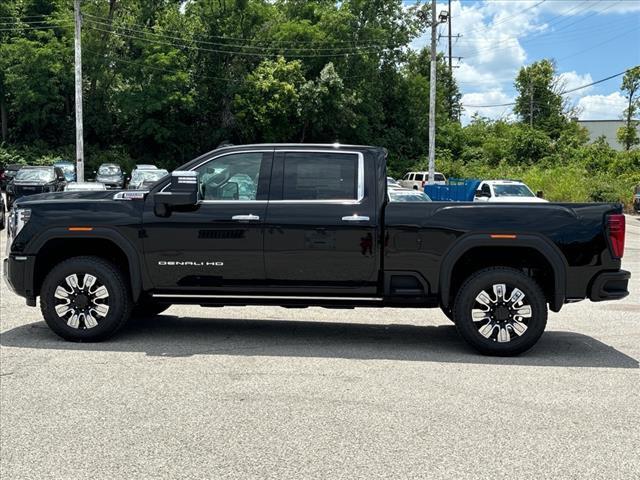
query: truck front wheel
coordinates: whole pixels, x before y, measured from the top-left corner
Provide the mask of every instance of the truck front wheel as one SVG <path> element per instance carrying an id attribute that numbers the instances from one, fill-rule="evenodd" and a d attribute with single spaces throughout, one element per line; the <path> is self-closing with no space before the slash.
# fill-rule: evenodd
<path id="1" fill-rule="evenodd" d="M 538 341 L 546 326 L 547 316 L 547 306 L 545 297 L 539 285 L 532 279 L 518 270 L 504 267 L 484 269 L 473 274 L 462 286 L 456 298 L 454 306 L 454 317 L 457 329 L 466 342 L 480 352 L 487 355 L 506 356 L 517 355 L 529 349 Z"/>
<path id="2" fill-rule="evenodd" d="M 43 282 L 40 294 L 41 311 L 46 322 L 53 331 L 65 340 L 83 342 L 92 342 L 105 340 L 115 334 L 127 321 L 131 313 L 132 303 L 127 281 L 121 271 L 114 265 L 100 257 L 88 256 L 80 256 L 65 260 L 52 269 Z"/>

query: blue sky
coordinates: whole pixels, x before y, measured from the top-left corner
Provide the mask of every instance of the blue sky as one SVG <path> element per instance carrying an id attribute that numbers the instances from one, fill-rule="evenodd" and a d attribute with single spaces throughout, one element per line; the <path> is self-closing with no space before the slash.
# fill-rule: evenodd
<path id="1" fill-rule="evenodd" d="M 640 63 L 640 0 L 482 0 L 452 0 L 452 20 L 453 34 L 461 34 L 461 38 L 453 42 L 453 56 L 465 57 L 460 62 L 454 61 L 460 67 L 453 70 L 463 96 L 463 105 L 491 105 L 512 102 L 515 96 L 513 80 L 520 67 L 543 58 L 554 58 L 565 90 L 590 83 L 620 72 Z M 626 105 L 620 91 L 622 77 L 614 79 L 568 95 L 571 104 L 578 108 L 580 119 L 618 119 Z M 465 107 L 464 122 L 475 111 L 492 118 L 507 117 L 512 113 L 510 107 L 492 108 Z M 426 33 L 412 44 L 418 48 L 428 44 L 430 36 Z M 441 38 L 438 47 L 440 51 L 447 51 L 447 39 Z M 446 1 L 440 0 L 437 6 L 437 12 L 448 9 Z M 447 26 L 442 25 L 442 33 L 447 34 Z M 407 6 L 416 2 L 406 1 Z"/>

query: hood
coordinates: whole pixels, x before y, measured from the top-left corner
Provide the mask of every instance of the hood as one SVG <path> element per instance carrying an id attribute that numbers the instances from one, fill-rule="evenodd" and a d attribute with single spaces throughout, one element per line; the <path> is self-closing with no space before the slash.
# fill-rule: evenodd
<path id="1" fill-rule="evenodd" d="M 112 191 L 101 190 L 103 191 L 75 191 L 55 192 L 32 195 L 23 198 L 19 203 L 20 206 L 27 206 L 32 203 L 40 203 L 44 202 L 85 200 L 94 201 L 106 201 L 113 200 L 115 193 Z"/>
<path id="2" fill-rule="evenodd" d="M 16 180 L 14 179 L 12 183 L 13 183 L 13 185 L 17 187 L 26 186 L 44 186 L 48 185 L 53 184 L 56 182 L 54 181 L 22 181 Z"/>
<path id="3" fill-rule="evenodd" d="M 100 178 L 113 181 L 118 181 L 122 179 L 124 177 L 121 175 L 116 174 L 110 175 L 97 174 L 96 178 Z"/>

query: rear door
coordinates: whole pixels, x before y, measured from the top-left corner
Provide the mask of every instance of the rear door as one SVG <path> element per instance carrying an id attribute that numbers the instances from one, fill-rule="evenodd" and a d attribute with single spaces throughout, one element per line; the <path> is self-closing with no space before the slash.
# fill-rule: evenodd
<path id="1" fill-rule="evenodd" d="M 155 288 L 178 293 L 182 290 L 199 292 L 232 293 L 252 287 L 261 287 L 265 279 L 263 251 L 264 228 L 273 149 L 224 152 L 195 165 L 192 169 L 198 172 L 200 181 L 200 200 L 195 208 L 172 212 L 171 217 L 163 218 L 154 214 L 152 194 L 148 198 L 144 214 L 145 256 L 148 270 Z"/>
<path id="2" fill-rule="evenodd" d="M 379 248 L 378 242 L 377 215 L 375 204 L 375 174 L 373 165 L 367 166 L 362 152 L 326 149 L 310 150 L 275 150 L 271 192 L 265 227 L 265 265 L 268 284 L 283 292 L 305 294 L 375 294 L 377 287 Z M 372 185 L 371 192 L 366 186 Z"/>

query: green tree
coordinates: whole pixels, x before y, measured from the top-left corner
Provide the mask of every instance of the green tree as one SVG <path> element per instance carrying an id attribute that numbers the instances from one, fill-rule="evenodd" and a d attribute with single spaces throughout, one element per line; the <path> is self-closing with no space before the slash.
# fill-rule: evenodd
<path id="1" fill-rule="evenodd" d="M 302 114 L 301 97 L 301 89 L 305 81 L 302 71 L 302 65 L 300 61 L 286 61 L 282 56 L 275 60 L 265 60 L 251 73 L 246 77 L 243 88 L 234 98 L 234 110 L 241 138 L 247 141 L 256 141 L 279 142 L 294 141 L 298 131 Z"/>
<path id="2" fill-rule="evenodd" d="M 623 78 L 622 87 L 622 91 L 626 93 L 627 102 L 627 107 L 624 111 L 625 125 L 618 130 L 617 135 L 618 139 L 623 145 L 627 151 L 633 146 L 640 144 L 640 140 L 637 130 L 640 122 L 634 119 L 637 115 L 640 104 L 640 65 L 626 72 Z"/>
<path id="3" fill-rule="evenodd" d="M 555 65 L 551 60 L 545 59 L 521 68 L 515 80 L 515 84 L 518 94 L 515 103 L 514 111 L 520 118 L 523 123 L 543 130 L 553 138 L 557 138 L 568 121 L 565 115 L 565 104 L 559 91 L 560 87 Z"/>

